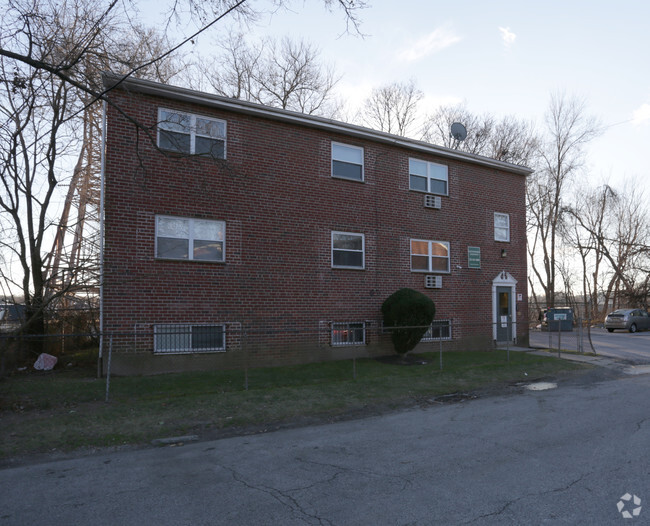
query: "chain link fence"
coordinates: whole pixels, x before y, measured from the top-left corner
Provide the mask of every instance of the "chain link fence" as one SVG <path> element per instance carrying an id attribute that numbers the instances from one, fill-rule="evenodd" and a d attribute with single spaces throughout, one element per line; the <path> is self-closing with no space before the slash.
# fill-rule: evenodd
<path id="1" fill-rule="evenodd" d="M 169 372 L 240 369 L 244 383 L 248 388 L 248 371 L 260 367 L 341 360 L 349 360 L 348 374 L 354 379 L 357 374 L 357 360 L 363 358 L 396 360 L 391 335 L 394 330 L 405 330 L 413 327 L 387 328 L 378 320 L 359 321 L 323 321 L 311 329 L 298 324 L 281 327 L 265 327 L 229 322 L 210 324 L 138 324 L 135 330 L 127 332 L 83 333 L 62 333 L 39 335 L 0 333 L 1 375 L 19 371 L 32 370 L 42 352 L 58 358 L 55 370 L 82 367 L 86 374 L 106 379 L 106 399 L 108 395 L 111 375 L 132 375 Z M 409 355 L 411 364 L 426 361 L 440 369 L 445 367 L 445 352 L 488 351 L 498 348 L 506 351 L 505 360 L 511 360 L 511 353 L 536 349 L 546 349 L 559 352 L 593 352 L 588 336 L 589 324 L 577 318 L 569 324 L 516 323 L 509 319 L 502 319 L 497 323 L 461 323 L 453 319 L 443 319 L 423 328 L 425 332 L 419 343 Z"/>
<path id="2" fill-rule="evenodd" d="M 42 352 L 59 358 L 59 367 L 96 360 L 98 376 L 104 376 L 110 364 L 115 374 L 146 374 L 187 370 L 240 369 L 346 359 L 373 358 L 394 354 L 390 332 L 408 327 L 388 329 L 378 320 L 358 321 L 320 321 L 315 328 L 297 324 L 280 327 L 267 327 L 230 322 L 211 324 L 134 324 L 134 330 L 126 332 L 62 332 L 44 335 L 14 334 L 0 331 L 0 367 L 3 374 L 18 367 L 30 367 Z M 412 353 L 441 353 L 449 351 L 534 348 L 565 352 L 596 352 L 589 339 L 590 322 L 577 318 L 567 324 L 531 322 L 524 326 L 509 319 L 493 323 L 461 323 L 453 319 L 436 320 L 427 330 Z"/>
<path id="3" fill-rule="evenodd" d="M 168 371 L 154 368 L 150 371 L 143 367 L 130 373 L 140 374 L 209 368 L 240 368 L 291 364 L 366 357 L 370 358 L 394 354 L 390 329 L 383 326 L 381 322 L 367 320 L 356 322 L 321 322 L 318 327 L 310 329 L 297 325 L 281 328 L 273 327 L 245 326 L 239 323 L 199 324 L 138 324 L 130 332 L 77 332 L 40 335 L 0 333 L 0 356 L 4 372 L 13 367 L 24 367 L 34 362 L 41 353 L 51 354 L 72 365 L 82 359 L 86 361 L 94 354 L 99 361 L 98 370 L 100 375 L 105 374 L 109 355 L 116 355 L 118 362 L 160 361 L 172 364 Z M 590 322 L 577 318 L 569 325 L 530 322 L 525 329 L 512 321 L 493 323 L 463 324 L 452 319 L 438 320 L 428 327 L 414 353 L 448 351 L 504 349 L 527 347 L 572 352 L 598 352 L 589 341 Z M 130 374 L 118 368 L 116 374 Z M 507 336 L 498 338 L 500 331 Z M 191 367 L 194 360 L 199 367 Z"/>
<path id="4" fill-rule="evenodd" d="M 591 340 L 591 335 L 594 331 L 602 330 L 602 324 L 580 318 L 576 318 L 569 324 L 545 324 L 537 322 L 531 322 L 529 325 L 529 342 L 531 348 L 544 349 L 556 351 L 560 354 L 564 352 L 592 353 L 598 354 L 597 344 Z"/>

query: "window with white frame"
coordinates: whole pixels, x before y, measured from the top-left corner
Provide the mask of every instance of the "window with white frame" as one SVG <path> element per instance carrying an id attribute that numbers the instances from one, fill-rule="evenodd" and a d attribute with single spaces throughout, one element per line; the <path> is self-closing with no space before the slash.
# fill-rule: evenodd
<path id="1" fill-rule="evenodd" d="M 224 262 L 225 252 L 225 222 L 209 220 L 176 217 L 171 216 L 156 216 L 156 242 L 155 253 L 157 258 L 170 259 L 209 261 Z"/>
<path id="2" fill-rule="evenodd" d="M 410 242 L 411 266 L 411 270 L 415 272 L 433 272 L 448 273 L 450 269 L 450 246 L 448 242 L 413 239 Z"/>
<path id="3" fill-rule="evenodd" d="M 494 213 L 494 237 L 495 241 L 510 242 L 510 229 L 509 214 L 503 213 Z"/>
<path id="4" fill-rule="evenodd" d="M 331 263 L 333 268 L 365 269 L 365 238 L 364 234 L 346 232 L 332 231 L 331 236 Z"/>
<path id="5" fill-rule="evenodd" d="M 332 176 L 357 181 L 364 181 L 364 148 L 332 142 Z"/>
<path id="6" fill-rule="evenodd" d="M 154 325 L 154 352 L 171 354 L 182 353 L 196 353 L 226 351 L 226 336 L 225 325 L 199 324 L 162 324 L 160 325 Z"/>
<path id="7" fill-rule="evenodd" d="M 441 195 L 448 195 L 448 167 L 445 165 L 409 158 L 409 188 L 413 190 Z"/>
<path id="8" fill-rule="evenodd" d="M 159 112 L 158 129 L 158 145 L 160 149 L 189 154 L 206 155 L 214 158 L 225 159 L 226 155 L 226 122 L 222 120 L 160 108 Z"/>
<path id="9" fill-rule="evenodd" d="M 450 340 L 451 338 L 451 320 L 434 320 L 431 325 L 420 340 L 425 342 L 429 341 Z"/>
<path id="10" fill-rule="evenodd" d="M 360 345 L 365 344 L 365 322 L 345 322 L 343 323 L 332 323 L 331 328 L 331 342 L 332 346 L 339 346 Z"/>

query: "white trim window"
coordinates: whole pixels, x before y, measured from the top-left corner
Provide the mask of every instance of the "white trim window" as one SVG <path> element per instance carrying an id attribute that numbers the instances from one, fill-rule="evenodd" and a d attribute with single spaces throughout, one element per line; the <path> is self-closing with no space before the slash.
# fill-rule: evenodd
<path id="1" fill-rule="evenodd" d="M 226 350 L 226 334 L 225 325 L 217 324 L 162 324 L 160 325 L 154 325 L 154 353 L 169 354 L 197 353 L 212 352 L 222 352 Z"/>
<path id="2" fill-rule="evenodd" d="M 443 340 L 451 340 L 452 329 L 451 328 L 451 320 L 434 320 L 431 325 L 420 341 L 427 342 Z"/>
<path id="3" fill-rule="evenodd" d="M 409 158 L 409 188 L 412 190 L 446 196 L 448 195 L 448 166 L 430 162 Z"/>
<path id="4" fill-rule="evenodd" d="M 410 239 L 411 272 L 428 272 L 449 273 L 450 269 L 450 247 L 449 242 L 414 239 Z"/>
<path id="5" fill-rule="evenodd" d="M 360 269 L 365 269 L 365 234 L 335 231 L 331 231 L 331 264 L 333 268 Z"/>
<path id="6" fill-rule="evenodd" d="M 364 178 L 364 149 L 360 147 L 347 145 L 340 143 L 332 142 L 332 177 L 340 178 L 363 182 Z"/>
<path id="7" fill-rule="evenodd" d="M 494 237 L 495 241 L 508 242 L 510 241 L 510 227 L 509 214 L 504 213 L 500 213 L 494 212 Z"/>
<path id="8" fill-rule="evenodd" d="M 362 345 L 366 343 L 365 332 L 365 322 L 345 322 L 343 323 L 332 323 L 331 328 L 331 342 L 332 346 L 341 346 Z"/>
<path id="9" fill-rule="evenodd" d="M 158 145 L 160 149 L 187 154 L 205 155 L 220 159 L 226 159 L 226 121 L 177 111 L 160 108 L 158 118 Z"/>
<path id="10" fill-rule="evenodd" d="M 155 252 L 156 258 L 169 259 L 208 261 L 222 262 L 225 258 L 225 222 L 218 221 L 176 217 L 175 216 L 156 216 L 156 235 Z"/>

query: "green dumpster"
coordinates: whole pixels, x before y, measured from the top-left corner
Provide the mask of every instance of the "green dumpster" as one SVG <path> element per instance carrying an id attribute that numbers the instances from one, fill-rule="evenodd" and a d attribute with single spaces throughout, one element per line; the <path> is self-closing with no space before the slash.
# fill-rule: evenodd
<path id="1" fill-rule="evenodd" d="M 569 332 L 573 331 L 574 318 L 572 309 L 567 307 L 560 307 L 558 308 L 552 308 L 547 311 L 548 330 L 554 332 L 565 331 Z"/>

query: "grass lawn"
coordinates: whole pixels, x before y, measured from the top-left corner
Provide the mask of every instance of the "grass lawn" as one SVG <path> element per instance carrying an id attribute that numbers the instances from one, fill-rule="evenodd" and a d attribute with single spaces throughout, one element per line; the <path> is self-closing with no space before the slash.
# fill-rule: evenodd
<path id="1" fill-rule="evenodd" d="M 111 377 L 109 403 L 105 402 L 106 380 L 93 378 L 91 369 L 56 370 L 48 373 L 23 373 L 0 380 L 0 460 L 40 453 L 129 444 L 145 444 L 156 438 L 193 434 L 206 435 L 220 430 L 236 432 L 304 421 L 326 421 L 351 415 L 364 415 L 406 406 L 441 395 L 506 385 L 510 383 L 557 375 L 567 371 L 586 370 L 586 366 L 554 358 L 511 351 L 509 363 L 505 351 L 451 352 L 443 354 L 443 367 L 440 371 L 439 354 L 418 355 L 428 362 L 424 365 L 397 365 L 371 359 L 358 359 L 354 365 L 357 378 L 353 378 L 353 361 L 346 361 L 248 370 L 248 391 L 243 370 L 174 374 L 143 377 Z"/>

